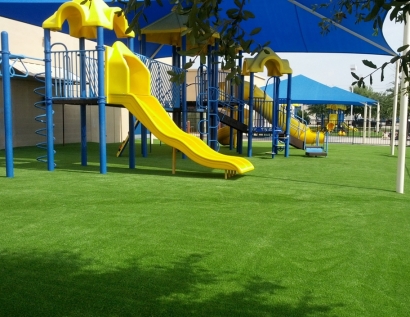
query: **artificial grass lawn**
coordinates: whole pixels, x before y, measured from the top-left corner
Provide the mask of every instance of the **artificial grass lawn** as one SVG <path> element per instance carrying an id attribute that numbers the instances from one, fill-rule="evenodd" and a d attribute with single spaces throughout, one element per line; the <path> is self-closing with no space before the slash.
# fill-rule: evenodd
<path id="1" fill-rule="evenodd" d="M 57 146 L 56 160 L 58 165 L 54 172 L 47 172 L 45 165 L 35 161 L 37 148 L 15 148 L 15 179 L 5 178 L 4 151 L 0 152 L 1 220 L 0 251 L 0 316 L 292 316 L 408 316 L 410 309 L 410 184 L 407 170 L 404 196 L 395 192 L 397 158 L 389 156 L 389 147 L 331 144 L 328 158 L 305 158 L 303 151 L 292 149 L 289 159 L 279 155 L 273 160 L 263 153 L 269 151 L 269 143 L 255 143 L 251 160 L 256 170 L 224 181 L 224 171 L 205 168 L 187 160 L 178 159 L 176 176 L 171 174 L 171 148 L 156 144 L 147 158 L 137 157 L 137 170 L 128 170 L 128 157 L 115 158 L 117 145 L 108 146 L 109 166 L 107 175 L 99 175 L 98 144 L 89 144 L 89 167 L 79 165 L 80 145 Z"/>

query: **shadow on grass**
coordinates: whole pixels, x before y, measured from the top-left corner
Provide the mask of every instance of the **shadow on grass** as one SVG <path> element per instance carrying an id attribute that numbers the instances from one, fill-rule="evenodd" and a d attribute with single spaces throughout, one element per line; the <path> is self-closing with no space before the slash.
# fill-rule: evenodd
<path id="1" fill-rule="evenodd" d="M 109 173 L 138 174 L 158 176 L 164 176 L 190 178 L 204 178 L 219 179 L 224 178 L 224 171 L 220 170 L 214 170 L 200 165 L 188 159 L 182 159 L 182 152 L 177 153 L 176 174 L 172 174 L 172 148 L 163 144 L 154 144 L 151 146 L 152 152 L 148 153 L 148 157 L 142 157 L 137 151 L 136 164 L 136 169 L 130 169 L 129 164 L 128 151 L 124 152 L 122 157 L 116 157 L 116 153 L 118 145 L 110 143 L 107 147 L 107 169 Z M 87 166 L 82 166 L 80 161 L 81 151 L 79 144 L 57 145 L 56 150 L 55 161 L 57 165 L 56 170 L 62 170 L 70 172 L 91 173 L 100 173 L 99 152 L 99 145 L 95 143 L 88 144 Z M 14 158 L 14 168 L 19 169 L 46 171 L 48 166 L 44 163 L 38 162 L 36 158 L 40 153 L 38 149 L 34 147 L 16 148 Z M 229 180 L 234 180 L 244 176 L 238 174 Z M 0 166 L 4 164 L 0 160 Z"/>
<path id="2" fill-rule="evenodd" d="M 0 263 L 2 278 L 0 286 L 0 316 L 96 316 L 100 317 L 111 316 L 263 316 L 309 316 L 328 315 L 333 308 L 342 305 L 312 305 L 313 298 L 309 295 L 304 296 L 294 305 L 276 301 L 274 296 L 287 289 L 279 284 L 269 282 L 257 277 L 242 281 L 233 281 L 241 286 L 232 291 L 222 290 L 219 286 L 224 277 L 216 276 L 200 264 L 205 255 L 191 254 L 167 266 L 145 267 L 136 261 L 124 267 L 101 271 L 91 269 L 95 263 L 81 259 L 78 255 L 67 252 L 51 253 L 13 253 L 2 251 L 0 255 Z"/>

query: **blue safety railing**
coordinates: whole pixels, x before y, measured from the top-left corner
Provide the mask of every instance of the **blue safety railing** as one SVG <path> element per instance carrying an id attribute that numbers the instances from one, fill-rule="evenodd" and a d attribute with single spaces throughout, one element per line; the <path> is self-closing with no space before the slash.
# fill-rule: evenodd
<path id="1" fill-rule="evenodd" d="M 95 98 L 98 94 L 98 75 L 97 50 L 74 50 L 72 51 L 64 49 L 64 50 L 51 52 L 53 87 L 53 98 Z M 165 108 L 170 109 L 180 106 L 181 94 L 181 85 L 171 82 L 171 78 L 170 71 L 180 74 L 185 70 L 154 60 L 142 55 L 135 54 L 142 60 L 149 70 L 151 74 L 151 94 L 156 97 Z M 86 93 L 81 93 L 81 57 L 85 60 L 86 88 Z"/>
<path id="2" fill-rule="evenodd" d="M 198 122 L 198 130 L 201 135 L 206 135 L 208 145 L 214 144 L 216 145 L 214 149 L 218 152 L 220 148 L 220 145 L 217 139 L 212 139 L 209 132 L 212 128 L 216 129 L 219 125 L 220 121 L 218 114 L 210 112 L 209 106 L 207 108 L 207 118 L 203 119 Z M 218 94 L 219 90 L 214 87 L 209 87 L 206 93 L 206 100 L 210 102 L 210 103 L 214 102 L 218 102 Z M 205 130 L 202 129 L 204 126 Z"/>
<path id="3" fill-rule="evenodd" d="M 174 73 L 179 74 L 186 72 L 186 70 L 152 59 L 140 54 L 136 54 L 141 60 L 149 70 L 151 75 L 151 94 L 156 97 L 159 101 L 167 110 L 171 110 L 174 108 L 179 108 L 181 104 L 181 97 L 182 93 L 180 84 L 172 82 L 170 72 Z"/>
<path id="4" fill-rule="evenodd" d="M 25 55 L 16 55 L 10 54 L 9 57 L 9 73 L 11 78 L 16 77 L 21 77 L 23 78 L 28 77 L 29 73 L 23 61 L 26 57 Z M 19 64 L 21 65 L 23 69 L 21 70 L 20 71 L 21 67 L 16 67 L 18 63 Z M 2 63 L 2 58 L 0 54 L 0 66 Z M 18 68 L 20 73 L 16 73 L 16 68 Z M 0 77 L 2 77 L 1 68 L 0 70 Z"/>
<path id="5" fill-rule="evenodd" d="M 253 102 L 255 112 L 253 118 L 254 118 L 252 128 L 253 136 L 260 137 L 270 137 L 272 134 L 272 125 L 266 117 L 266 113 L 269 113 L 272 109 L 273 103 L 270 101 L 266 101 L 265 98 L 254 97 Z"/>
<path id="6" fill-rule="evenodd" d="M 88 54 L 85 59 L 85 69 L 87 85 L 89 91 L 89 95 L 94 97 L 98 96 L 98 61 L 94 54 Z"/>
<path id="7" fill-rule="evenodd" d="M 51 68 L 53 83 L 53 97 L 58 98 L 95 98 L 98 94 L 98 83 L 97 52 L 96 50 L 64 50 L 60 51 L 51 51 L 52 70 Z M 85 94 L 81 90 L 81 57 L 85 59 L 86 90 Z"/>

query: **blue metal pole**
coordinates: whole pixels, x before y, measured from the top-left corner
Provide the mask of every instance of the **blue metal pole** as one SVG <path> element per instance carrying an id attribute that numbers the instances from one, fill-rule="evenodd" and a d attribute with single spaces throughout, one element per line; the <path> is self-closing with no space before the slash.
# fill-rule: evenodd
<path id="1" fill-rule="evenodd" d="M 214 150 L 220 151 L 219 150 L 219 146 L 217 138 L 219 125 L 218 109 L 219 91 L 219 64 L 218 55 L 215 53 L 218 51 L 219 47 L 219 43 L 217 40 L 215 43 L 215 50 L 213 56 L 213 67 L 214 85 L 215 89 L 214 90 L 214 95 L 213 110 L 215 122 L 214 125 L 213 133 L 214 147 L 213 145 Z"/>
<path id="2" fill-rule="evenodd" d="M 98 102 L 99 124 L 99 132 L 100 154 L 100 174 L 107 174 L 107 164 L 106 141 L 106 112 L 105 105 L 106 107 L 105 85 L 104 62 L 104 29 L 100 25 L 97 29 L 97 44 L 96 48 L 97 52 L 98 72 Z"/>
<path id="3" fill-rule="evenodd" d="M 86 116 L 86 105 L 83 103 L 80 107 L 80 114 L 81 136 L 81 166 L 87 166 L 87 139 Z M 79 41 L 80 55 L 80 80 L 81 98 L 87 98 L 86 85 L 86 67 L 85 44 L 85 39 L 81 37 Z"/>
<path id="4" fill-rule="evenodd" d="M 51 61 L 51 38 L 49 29 L 44 29 L 44 40 L 45 62 L 45 94 L 46 120 L 47 142 L 47 165 L 49 171 L 53 171 L 55 166 L 54 161 L 54 151 L 53 118 L 52 95 L 52 84 Z"/>
<path id="5" fill-rule="evenodd" d="M 187 96 L 186 79 L 186 75 L 182 84 L 182 90 L 181 88 L 182 94 L 182 130 L 188 133 L 190 132 L 188 131 L 187 130 Z M 187 50 L 186 36 L 184 35 L 181 40 L 182 40 L 182 50 L 185 51 Z M 186 64 L 186 55 L 182 55 L 182 64 L 184 68 Z M 182 156 L 182 160 L 187 158 L 185 154 L 183 152 Z"/>
<path id="6" fill-rule="evenodd" d="M 136 156 L 135 145 L 135 119 L 134 115 L 130 112 L 129 113 L 129 167 L 130 169 L 134 169 L 136 165 L 136 161 L 135 156 Z M 131 51 L 134 52 L 135 48 L 135 43 L 134 38 L 128 38 L 128 46 Z"/>
<path id="7" fill-rule="evenodd" d="M 273 87 L 274 91 L 273 105 L 272 122 L 272 158 L 274 158 L 274 155 L 278 153 L 278 133 L 279 135 L 278 127 L 279 95 L 279 90 L 280 78 L 278 77 L 274 77 L 274 83 Z"/>
<path id="8" fill-rule="evenodd" d="M 242 101 L 239 106 L 238 113 L 238 118 L 239 122 L 244 123 L 244 77 L 245 76 L 241 75 L 241 83 L 239 87 L 239 94 L 238 98 Z M 243 136 L 242 132 L 238 131 L 237 132 L 237 152 L 242 155 L 243 149 Z M 239 52 L 239 67 L 242 71 L 242 60 L 243 54 L 242 50 L 240 51 Z"/>
<path id="9" fill-rule="evenodd" d="M 1 68 L 3 89 L 4 109 L 4 116 L 5 138 L 6 169 L 6 176 L 11 178 L 14 177 L 13 150 L 12 120 L 12 112 L 11 93 L 10 70 L 9 59 L 10 55 L 8 41 L 8 33 L 3 31 L 1 34 L 1 53 L 2 61 Z"/>
<path id="10" fill-rule="evenodd" d="M 147 129 L 142 123 L 141 126 L 141 149 L 142 155 L 143 157 L 147 157 Z M 141 48 L 140 53 L 145 56 L 146 56 L 146 36 L 144 33 L 141 37 Z"/>
<path id="11" fill-rule="evenodd" d="M 273 98 L 272 99 L 272 145 L 271 143 L 272 158 L 274 158 L 275 150 L 275 142 L 276 118 L 275 106 L 276 102 L 276 77 L 273 77 L 273 83 L 272 88 L 273 92 L 272 93 Z"/>
<path id="12" fill-rule="evenodd" d="M 229 129 L 229 148 L 231 151 L 234 147 L 234 130 L 231 126 Z M 234 94 L 234 88 L 232 78 L 230 81 L 230 99 L 232 100 L 233 97 L 235 97 Z M 234 118 L 234 113 L 233 109 L 230 109 L 230 117 L 233 118 Z M 240 105 L 238 103 L 238 112 L 239 110 Z M 239 120 L 238 116 L 237 115 L 236 119 Z"/>
<path id="13" fill-rule="evenodd" d="M 212 94 L 211 94 L 212 80 L 213 79 L 211 75 L 212 65 L 212 56 L 211 51 L 212 49 L 210 45 L 208 45 L 207 62 L 207 115 L 207 124 L 206 129 L 207 133 L 207 145 L 212 148 L 211 141 L 212 120 L 211 119 L 211 102 Z"/>
<path id="14" fill-rule="evenodd" d="M 250 73 L 249 94 L 249 99 L 248 103 L 249 109 L 248 132 L 248 149 L 247 153 L 248 157 L 252 157 L 252 138 L 253 132 L 252 134 L 253 128 L 253 116 L 254 88 L 254 73 L 252 72 Z"/>
<path id="15" fill-rule="evenodd" d="M 288 74 L 288 79 L 287 94 L 286 101 L 287 99 L 286 110 L 286 122 L 285 141 L 285 157 L 289 157 L 290 139 L 290 128 L 291 118 L 290 114 L 291 104 L 291 90 L 292 74 Z"/>

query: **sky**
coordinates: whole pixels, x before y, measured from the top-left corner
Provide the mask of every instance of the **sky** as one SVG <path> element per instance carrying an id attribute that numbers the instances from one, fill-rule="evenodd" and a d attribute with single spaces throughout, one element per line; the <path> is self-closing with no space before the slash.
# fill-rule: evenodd
<path id="1" fill-rule="evenodd" d="M 391 57 L 378 55 L 350 54 L 339 54 L 325 53 L 321 54 L 311 53 L 279 53 L 278 55 L 283 59 L 288 59 L 293 72 L 293 76 L 301 74 L 329 86 L 335 86 L 349 91 L 352 82 L 356 80 L 351 75 L 351 65 L 356 65 L 356 74 L 360 76 L 365 76 L 371 73 L 372 69 L 364 65 L 362 60 L 367 60 L 372 61 L 375 65 L 380 66 L 385 62 L 390 61 Z M 403 45 L 403 25 L 392 22 L 386 17 L 383 29 L 383 34 L 387 42 L 394 52 L 399 47 Z M 385 77 L 382 83 L 380 79 L 380 71 L 373 75 L 373 83 L 372 87 L 374 91 L 383 92 L 387 89 L 394 86 L 395 76 L 395 65 L 388 65 L 385 69 L 384 75 Z M 370 84 L 369 80 L 365 80 L 366 84 Z"/>

